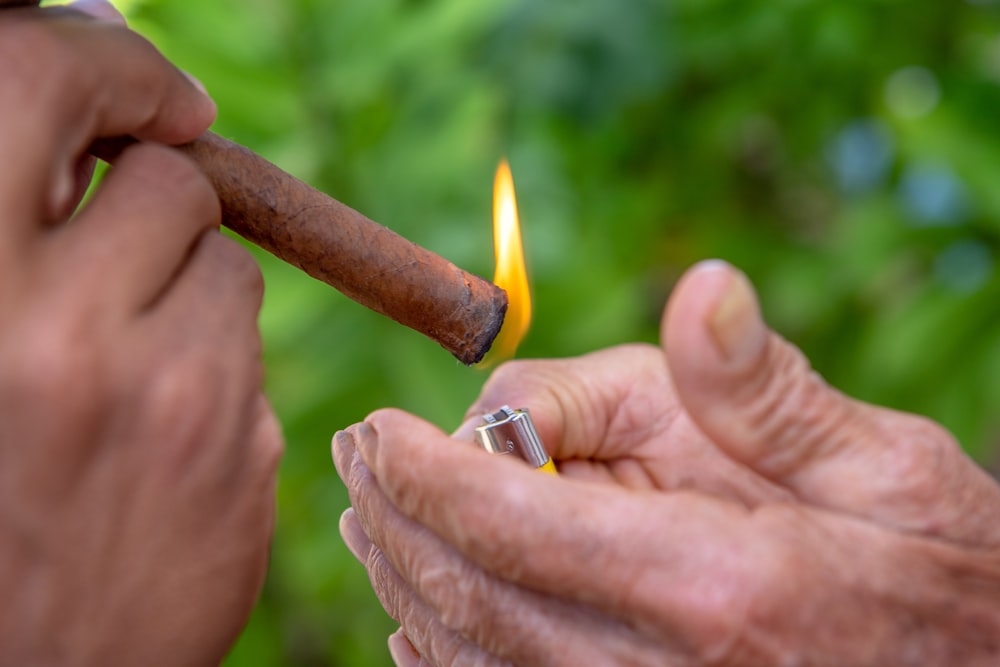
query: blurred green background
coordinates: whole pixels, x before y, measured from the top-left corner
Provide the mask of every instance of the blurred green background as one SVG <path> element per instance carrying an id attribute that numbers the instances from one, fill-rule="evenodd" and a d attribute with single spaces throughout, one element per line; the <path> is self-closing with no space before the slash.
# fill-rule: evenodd
<path id="1" fill-rule="evenodd" d="M 947 425 L 979 461 L 992 466 L 1000 430 L 1000 275 L 995 267 L 1000 244 L 1000 9 L 995 1 L 639 0 L 255 0 L 122 0 L 132 25 L 210 89 L 220 108 L 216 129 L 400 233 L 480 275 L 492 276 L 491 175 L 501 155 L 511 158 L 534 289 L 537 316 L 520 356 L 567 356 L 632 340 L 655 341 L 660 310 L 678 274 L 698 259 L 721 256 L 743 268 L 759 288 L 769 322 L 803 348 L 830 382 L 858 398 L 932 416 Z M 487 375 L 461 366 L 436 344 L 363 308 L 268 256 L 259 254 L 268 287 L 262 318 L 271 394 L 289 441 L 280 479 L 279 519 L 270 574 L 260 606 L 228 665 L 389 665 L 384 639 L 395 626 L 379 609 L 363 572 L 341 544 L 336 523 L 348 500 L 328 457 L 330 435 L 382 405 L 402 406 L 446 428 L 455 426 Z"/>

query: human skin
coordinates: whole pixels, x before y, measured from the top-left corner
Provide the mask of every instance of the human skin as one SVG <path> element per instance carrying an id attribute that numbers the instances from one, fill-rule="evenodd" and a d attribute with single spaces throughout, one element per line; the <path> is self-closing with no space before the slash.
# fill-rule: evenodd
<path id="1" fill-rule="evenodd" d="M 0 10 L 0 218 L 0 591 L 0 665 L 217 665 L 245 623 L 263 580 L 272 526 L 276 466 L 283 447 L 280 431 L 261 389 L 260 339 L 256 321 L 262 294 L 262 279 L 250 255 L 218 232 L 219 206 L 214 191 L 192 162 L 170 147 L 200 136 L 215 118 L 215 104 L 149 44 L 116 21 L 94 20 L 74 11 L 26 8 Z M 88 148 L 95 139 L 127 135 L 139 140 L 119 156 L 90 201 L 75 210 L 89 176 Z"/>
<path id="2" fill-rule="evenodd" d="M 334 437 L 333 457 L 353 503 L 341 519 L 341 532 L 350 550 L 365 565 L 379 601 L 402 627 L 388 642 L 397 665 L 696 665 L 785 666 L 997 665 L 1000 661 L 1000 486 L 965 456 L 948 432 L 926 419 L 857 402 L 826 385 L 800 352 L 765 327 L 751 286 L 743 275 L 722 262 L 707 262 L 688 272 L 672 294 L 662 322 L 661 346 L 627 345 L 569 360 L 511 362 L 495 371 L 454 438 L 402 411 L 382 410 Z M 506 457 L 492 457 L 467 443 L 475 418 L 504 404 L 528 408 L 562 475 L 548 476 Z"/>

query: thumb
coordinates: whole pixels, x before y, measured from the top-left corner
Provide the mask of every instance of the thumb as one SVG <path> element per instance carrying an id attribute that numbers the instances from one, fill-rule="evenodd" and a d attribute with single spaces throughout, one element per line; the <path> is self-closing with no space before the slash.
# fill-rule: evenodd
<path id="1" fill-rule="evenodd" d="M 804 502 L 874 520 L 901 529 L 961 541 L 999 543 L 1000 487 L 965 455 L 947 431 L 929 420 L 854 401 L 827 385 L 799 350 L 768 329 L 761 318 L 757 300 L 747 277 L 722 261 L 711 261 L 698 264 L 682 278 L 669 301 L 662 328 L 663 343 L 678 397 L 697 426 L 727 454 L 768 479 L 786 486 Z"/>

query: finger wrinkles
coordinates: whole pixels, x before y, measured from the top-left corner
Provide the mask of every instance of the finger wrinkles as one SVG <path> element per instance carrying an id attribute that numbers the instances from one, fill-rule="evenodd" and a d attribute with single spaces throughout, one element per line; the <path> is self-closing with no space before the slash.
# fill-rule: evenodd
<path id="1" fill-rule="evenodd" d="M 745 567 L 734 561 L 746 554 L 741 538 L 745 509 L 688 492 L 655 497 L 561 478 L 554 480 L 507 459 L 478 460 L 477 452 L 462 447 L 448 453 L 446 440 L 420 421 L 397 411 L 380 411 L 371 416 L 370 443 L 359 442 L 359 453 L 374 466 L 378 483 L 398 509 L 431 528 L 468 559 L 496 577 L 519 586 L 522 593 L 549 593 L 621 617 L 629 617 L 638 629 L 655 633 L 660 642 L 660 656 L 674 642 L 699 633 L 714 637 L 741 624 L 741 589 L 714 584 L 713 572 L 742 573 L 755 562 L 749 558 Z M 495 627 L 504 612 L 504 599 L 490 592 L 490 583 L 479 578 L 463 594 L 471 599 L 450 622 L 459 623 L 464 618 Z M 433 578 L 417 591 L 432 605 L 446 614 L 449 587 Z M 403 554 L 388 554 L 406 580 L 415 581 L 419 568 Z M 698 603 L 710 605 L 706 612 L 692 617 L 690 607 Z M 424 555 L 425 563 L 440 562 L 440 556 Z M 374 520 L 371 530 L 379 531 L 385 521 Z M 490 646 L 494 653 L 517 659 Z M 465 569 L 451 566 L 463 578 Z M 534 606 L 546 606 L 532 596 Z M 474 631 L 463 624 L 462 632 Z"/>
<path id="2" fill-rule="evenodd" d="M 405 628 L 409 637 L 415 640 L 422 654 L 435 659 L 435 664 L 490 664 L 487 662 L 454 662 L 459 657 L 468 658 L 468 653 L 479 654 L 479 649 L 471 650 L 458 632 L 474 621 L 476 609 L 469 607 L 469 598 L 456 588 L 465 589 L 480 577 L 422 527 L 403 517 L 386 500 L 360 456 L 351 456 L 345 481 L 357 516 L 373 545 L 364 563 L 375 592 L 386 611 Z M 449 603 L 433 613 L 424 600 L 441 602 L 443 596 Z M 346 450 L 337 455 L 341 468 L 348 454 Z M 424 556 L 427 551 L 436 552 L 428 561 Z"/>
<path id="3" fill-rule="evenodd" d="M 376 545 L 381 548 L 393 569 L 434 612 L 444 626 L 471 638 L 492 654 L 511 659 L 519 665 L 602 664 L 601 657 L 592 650 L 557 645 L 550 640 L 557 629 L 568 636 L 568 627 L 589 629 L 592 635 L 602 637 L 601 651 L 616 652 L 626 645 L 633 654 L 642 643 L 616 621 L 588 616 L 574 606 L 516 586 L 481 570 L 426 528 L 405 517 L 392 505 L 379 487 L 384 478 L 371 475 L 361 457 L 353 457 L 349 466 L 348 487 L 352 502 L 365 531 Z M 520 549 L 519 563 L 528 563 L 551 554 Z M 374 437 L 373 430 L 355 429 L 359 450 L 364 449 L 363 439 Z M 508 570 L 520 571 L 519 564 L 500 555 Z M 505 541 L 503 530 L 484 530 L 498 541 Z M 338 454 L 339 466 L 344 466 L 347 451 Z M 512 516 L 528 516 L 515 507 L 511 507 Z M 575 550 L 569 558 L 586 557 Z M 389 604 L 399 604 L 386 593 Z M 608 658 L 604 664 L 622 664 Z M 490 566 L 490 572 L 504 571 Z M 558 552 L 558 542 L 551 547 Z"/>
<path id="4" fill-rule="evenodd" d="M 372 545 L 370 555 L 365 564 L 376 595 L 386 612 L 401 625 L 421 656 L 419 664 L 464 667 L 470 666 L 497 667 L 507 664 L 469 641 L 459 633 L 441 623 L 429 607 L 400 576 L 381 550 Z"/>
<path id="5" fill-rule="evenodd" d="M 521 666 L 542 665 L 593 665 L 662 664 L 649 658 L 652 644 L 615 621 L 586 609 L 524 589 L 488 574 L 454 552 L 432 535 L 425 533 L 408 540 L 408 551 L 398 553 L 394 548 L 403 531 L 390 529 L 389 533 L 397 537 L 386 542 L 390 563 L 397 566 L 402 579 L 410 582 L 417 595 L 427 604 L 444 627 L 454 630 L 456 634 L 437 634 L 438 644 L 432 644 L 434 654 L 440 656 L 457 656 L 454 661 L 445 660 L 443 664 L 465 665 L 461 654 L 468 647 L 465 641 L 454 641 L 458 635 L 466 637 L 490 654 L 506 658 Z M 587 637 L 587 642 L 575 643 L 567 640 L 574 636 Z M 481 664 L 493 664 L 491 659 Z M 657 654 L 666 650 L 658 647 Z"/>
<path id="6" fill-rule="evenodd" d="M 556 586 L 558 594 L 584 595 L 600 582 L 567 581 L 581 558 L 600 566 L 612 564 L 621 518 L 619 496 L 608 489 L 565 479 L 556 481 L 525 466 L 522 462 L 460 447 L 431 426 L 399 411 L 383 410 L 370 415 L 367 436 L 359 440 L 359 451 L 376 473 L 381 489 L 402 513 L 425 524 L 466 555 L 504 577 L 536 587 Z"/>
<path id="7" fill-rule="evenodd" d="M 802 352 L 772 334 L 766 353 L 742 375 L 731 380 L 734 393 L 732 405 L 719 405 L 715 428 L 727 428 L 730 439 L 737 439 L 743 444 L 732 452 L 769 477 L 779 480 L 793 475 L 804 466 L 818 463 L 829 454 L 837 453 L 850 444 L 858 415 L 852 414 L 850 402 L 832 388 L 813 370 Z M 742 423 L 740 428 L 734 429 L 732 424 L 734 420 Z"/>
<path id="8" fill-rule="evenodd" d="M 400 568 L 413 583 L 414 589 L 435 608 L 442 623 L 451 628 L 467 634 L 478 629 L 481 625 L 484 602 L 490 607 L 489 613 L 497 622 L 494 628 L 499 629 L 515 609 L 497 609 L 497 604 L 504 597 L 495 582 L 486 580 L 482 572 L 457 555 L 441 553 L 438 560 L 430 560 L 427 556 L 429 552 L 434 551 L 433 544 L 416 544 L 406 553 L 401 553 Z"/>

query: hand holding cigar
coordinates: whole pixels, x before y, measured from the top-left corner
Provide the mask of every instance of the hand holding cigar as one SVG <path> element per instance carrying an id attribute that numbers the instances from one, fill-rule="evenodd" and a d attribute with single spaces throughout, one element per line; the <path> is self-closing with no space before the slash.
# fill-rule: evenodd
<path id="1" fill-rule="evenodd" d="M 435 340 L 466 366 L 481 361 L 500 331 L 507 308 L 507 294 L 497 286 L 463 270 L 438 255 L 411 242 L 294 177 L 244 147 L 207 131 L 202 137 L 180 148 L 200 166 L 217 191 L 223 210 L 223 224 L 247 240 L 335 288 L 352 299 Z M 110 138 L 95 145 L 95 155 L 109 159 L 131 140 Z M 0 0 L 0 9 L 38 5 L 37 0 Z"/>
<path id="2" fill-rule="evenodd" d="M 467 366 L 481 361 L 501 329 L 508 304 L 506 293 L 496 285 L 467 272 L 294 177 L 248 149 L 208 131 L 192 143 L 177 147 L 197 163 L 215 188 L 222 205 L 222 224 L 247 240 L 344 293 L 348 297 L 435 340 Z M 92 150 L 99 157 L 110 160 L 132 141 L 128 139 L 97 141 Z"/>

